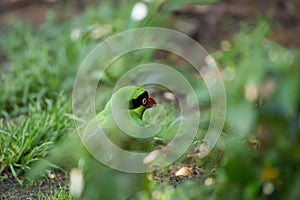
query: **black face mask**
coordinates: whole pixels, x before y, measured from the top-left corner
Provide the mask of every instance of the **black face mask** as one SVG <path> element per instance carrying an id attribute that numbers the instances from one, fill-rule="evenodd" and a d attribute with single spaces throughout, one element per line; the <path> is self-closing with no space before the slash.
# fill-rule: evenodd
<path id="1" fill-rule="evenodd" d="M 136 98 L 131 100 L 130 102 L 129 100 L 129 109 L 135 109 L 141 106 L 146 106 L 148 102 L 148 92 L 146 91 L 144 92 Z"/>

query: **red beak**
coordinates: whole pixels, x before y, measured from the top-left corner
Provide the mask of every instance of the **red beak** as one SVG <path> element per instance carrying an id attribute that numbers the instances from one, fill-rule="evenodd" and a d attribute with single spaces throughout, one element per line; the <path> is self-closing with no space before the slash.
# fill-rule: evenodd
<path id="1" fill-rule="evenodd" d="M 148 108 L 155 107 L 156 106 L 156 102 L 153 98 L 149 97 L 148 100 L 148 102 L 146 106 Z"/>

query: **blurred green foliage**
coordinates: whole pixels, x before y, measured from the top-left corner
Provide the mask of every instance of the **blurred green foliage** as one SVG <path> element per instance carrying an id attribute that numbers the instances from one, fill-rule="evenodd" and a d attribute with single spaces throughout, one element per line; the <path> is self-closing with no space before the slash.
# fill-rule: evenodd
<path id="1" fill-rule="evenodd" d="M 7 58 L 7 72 L 1 72 L 0 104 L 1 116 L 8 118 L 17 116 L 21 114 L 26 114 L 28 110 L 28 104 L 34 101 L 41 101 L 46 98 L 52 99 L 56 99 L 60 96 L 62 91 L 69 90 L 72 86 L 75 73 L 78 62 L 79 49 L 76 44 L 71 42 L 69 34 L 65 32 L 64 28 L 56 29 L 53 23 L 36 30 L 29 24 L 17 21 L 10 26 L 7 33 L 1 36 L 6 39 L 1 40 L 1 48 Z"/>
<path id="2" fill-rule="evenodd" d="M 28 23 L 14 21 L 0 36 L 0 49 L 7 59 L 0 67 L 0 118 L 0 159 L 1 165 L 0 174 L 3 179 L 10 173 L 21 183 L 19 175 L 31 167 L 32 162 L 48 156 L 48 158 L 35 166 L 41 169 L 31 172 L 35 175 L 51 163 L 69 170 L 74 167 L 80 169 L 85 176 L 85 190 L 82 196 L 91 199 L 97 199 L 101 196 L 106 199 L 130 197 L 132 199 L 257 199 L 299 199 L 300 161 L 300 54 L 299 49 L 287 48 L 267 38 L 272 31 L 272 23 L 259 18 L 255 26 L 246 26 L 230 41 L 224 41 L 226 48 L 213 54 L 220 66 L 220 70 L 225 82 L 227 97 L 227 116 L 223 134 L 216 148 L 222 152 L 222 158 L 217 157 L 215 150 L 203 160 L 196 159 L 199 166 L 211 169 L 209 160 L 213 160 L 213 166 L 217 166 L 215 173 L 202 175 L 213 180 L 209 185 L 201 180 L 182 183 L 175 188 L 166 183 L 157 184 L 150 175 L 131 175 L 117 172 L 98 163 L 81 145 L 75 133 L 73 119 L 78 120 L 71 114 L 71 92 L 74 79 L 79 64 L 91 49 L 108 36 L 131 28 L 147 26 L 160 26 L 172 28 L 170 11 L 189 3 L 181 1 L 167 1 L 163 4 L 159 0 L 148 3 L 149 15 L 143 21 L 133 21 L 128 17 L 135 2 L 120 1 L 119 9 L 115 8 L 114 2 L 104 1 L 97 7 L 89 6 L 82 15 L 72 17 L 64 22 L 59 21 L 58 13 L 51 12 L 46 23 L 37 28 Z M 121 63 L 129 69 L 136 61 L 146 62 L 153 59 L 159 60 L 153 51 L 149 51 L 142 55 L 137 53 L 131 57 L 121 59 L 116 65 Z M 111 67 L 111 77 L 102 80 L 104 85 L 112 85 L 122 73 Z M 203 85 L 199 87 L 199 100 L 207 103 L 208 94 Z M 99 103 L 103 106 L 106 98 L 110 96 L 107 91 Z M 68 194 L 61 192 L 64 196 L 69 198 Z M 184 158 L 177 162 L 186 162 Z M 200 1 L 190 1 L 196 4 Z M 209 3 L 207 0 L 199 3 Z M 159 9 L 159 17 L 152 17 L 157 15 Z M 53 149 L 53 143 L 58 145 Z M 53 198 L 60 199 L 59 195 Z"/>
<path id="3" fill-rule="evenodd" d="M 234 75 L 233 80 L 226 81 L 228 108 L 225 129 L 228 134 L 224 139 L 227 144 L 225 149 L 222 167 L 217 174 L 225 179 L 220 183 L 219 190 L 222 197 L 225 191 L 236 191 L 227 194 L 228 198 L 258 199 L 275 198 L 285 199 L 292 193 L 299 196 L 294 188 L 295 183 L 298 177 L 298 167 L 300 163 L 299 145 L 300 141 L 300 85 L 299 50 L 286 48 L 268 39 L 268 35 L 271 31 L 271 25 L 265 21 L 258 21 L 257 27 L 247 27 L 237 35 L 230 43 L 229 51 L 217 52 L 215 55 L 219 62 L 223 66 L 225 71 L 229 68 Z"/>

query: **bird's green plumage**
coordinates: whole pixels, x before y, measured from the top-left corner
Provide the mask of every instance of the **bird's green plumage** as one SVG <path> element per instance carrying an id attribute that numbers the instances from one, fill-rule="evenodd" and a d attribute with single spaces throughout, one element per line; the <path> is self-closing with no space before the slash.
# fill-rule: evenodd
<path id="1" fill-rule="evenodd" d="M 112 115 L 111 105 L 112 101 L 113 98 L 115 98 L 119 100 L 124 100 L 124 102 L 126 102 L 130 101 L 133 99 L 137 98 L 146 91 L 145 90 L 145 89 L 140 87 L 134 86 L 127 86 L 125 87 L 124 87 L 115 92 L 107 103 L 105 107 L 97 116 L 97 117 L 102 125 L 103 124 L 106 123 L 108 119 L 106 119 Z M 134 109 L 129 110 L 129 108 L 124 107 L 124 109 L 128 109 L 131 117 L 135 120 L 136 123 L 141 124 L 142 122 L 142 117 L 145 110 L 147 109 L 146 106 L 141 105 L 141 106 L 138 107 Z M 132 92 L 133 91 L 132 95 L 129 97 L 131 98 L 126 101 L 126 99 L 124 93 L 128 93 Z M 124 106 L 128 105 L 129 104 L 125 103 Z"/>
<path id="2" fill-rule="evenodd" d="M 146 107 L 142 105 L 132 110 L 129 110 L 129 112 L 132 118 L 138 122 L 139 123 L 141 122 L 142 118 L 142 116 L 144 112 L 146 109 Z M 146 89 L 138 87 L 140 88 L 136 88 L 136 89 L 133 93 L 129 101 L 133 99 L 137 98 L 146 91 L 144 90 Z"/>
<path id="3" fill-rule="evenodd" d="M 126 86 L 114 92 L 104 108 L 93 120 L 96 124 L 99 124 L 104 133 L 108 138 L 112 142 L 117 146 L 123 149 L 132 151 L 148 151 L 152 148 L 154 143 L 158 141 L 164 141 L 164 139 L 158 139 L 161 138 L 167 138 L 163 135 L 167 132 L 168 138 L 172 138 L 173 134 L 169 134 L 169 132 L 176 133 L 176 130 L 172 131 L 164 126 L 166 119 L 167 123 L 173 119 L 167 119 L 167 117 L 161 109 L 155 109 L 151 110 L 152 114 L 148 113 L 144 114 L 149 107 L 149 106 L 140 105 L 139 107 L 130 108 L 130 101 L 138 98 L 145 93 L 145 89 L 140 87 L 134 86 Z M 138 138 L 139 134 L 143 135 L 145 132 L 136 131 L 139 129 L 131 128 L 130 123 L 134 123 L 142 127 L 149 128 L 149 125 L 157 125 L 159 131 L 155 138 L 148 137 L 142 138 Z M 94 130 L 99 128 L 91 125 L 87 125 L 90 130 L 86 131 L 85 140 L 91 142 L 97 148 L 99 139 L 93 136 L 98 133 Z M 125 125 L 125 129 L 129 127 L 130 133 L 137 133 L 132 135 L 128 135 L 128 131 L 126 132 L 116 123 L 114 115 L 121 116 L 121 125 Z M 134 119 L 127 123 L 122 116 L 125 113 L 127 113 L 127 118 Z M 149 131 L 154 131 L 150 127 Z M 153 100 L 155 106 L 155 101 Z"/>
<path id="4" fill-rule="evenodd" d="M 145 92 L 145 89 L 140 87 L 137 87 L 133 94 L 132 93 L 131 99 L 136 98 L 140 95 Z"/>
<path id="5" fill-rule="evenodd" d="M 129 136 L 122 132 L 119 128 L 115 123 L 115 120 L 113 114 L 112 106 L 117 105 L 119 110 L 113 113 L 118 114 L 119 111 L 121 113 L 125 111 L 129 113 L 130 117 L 132 118 L 135 123 L 142 126 L 145 125 L 143 121 L 143 114 L 147 107 L 143 105 L 138 106 L 137 108 L 131 109 L 129 108 L 129 104 L 132 99 L 138 98 L 141 94 L 145 93 L 145 89 L 140 87 L 134 86 L 127 86 L 118 90 L 113 94 L 103 110 L 98 114 L 97 114 L 96 118 L 99 123 L 101 127 L 109 138 L 115 143 L 119 146 L 124 147 L 123 142 L 128 140 Z M 130 141 L 132 141 L 132 137 Z M 133 144 L 128 144 L 131 145 Z"/>

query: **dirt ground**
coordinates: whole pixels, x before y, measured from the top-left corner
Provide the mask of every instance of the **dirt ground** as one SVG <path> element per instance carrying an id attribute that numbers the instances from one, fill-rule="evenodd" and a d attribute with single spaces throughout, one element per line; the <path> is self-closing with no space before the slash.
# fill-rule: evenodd
<path id="1" fill-rule="evenodd" d="M 61 172 L 57 171 L 54 172 L 49 172 L 47 176 L 46 176 L 36 183 L 32 184 L 28 183 L 25 181 L 23 185 L 20 185 L 12 176 L 7 178 L 0 181 L 0 199 L 6 200 L 15 199 L 30 199 L 28 198 L 37 199 L 40 192 L 41 193 L 48 195 L 52 195 L 62 187 L 64 187 L 68 192 L 68 179 L 67 175 Z"/>

